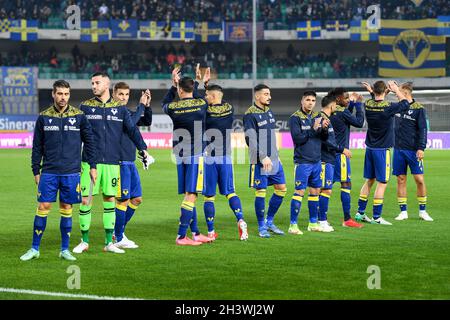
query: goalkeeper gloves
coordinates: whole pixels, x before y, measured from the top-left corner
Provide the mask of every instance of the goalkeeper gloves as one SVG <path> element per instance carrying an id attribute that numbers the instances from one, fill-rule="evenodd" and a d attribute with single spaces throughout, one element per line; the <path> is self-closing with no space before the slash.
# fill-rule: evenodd
<path id="1" fill-rule="evenodd" d="M 155 159 L 151 156 L 148 154 L 146 150 L 142 150 L 138 152 L 138 157 L 141 162 L 142 162 L 144 171 L 145 170 L 148 170 L 149 166 L 155 162 Z"/>

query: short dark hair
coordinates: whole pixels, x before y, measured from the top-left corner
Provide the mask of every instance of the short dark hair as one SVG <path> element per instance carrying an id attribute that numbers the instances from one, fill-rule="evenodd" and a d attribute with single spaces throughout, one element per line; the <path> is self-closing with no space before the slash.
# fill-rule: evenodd
<path id="1" fill-rule="evenodd" d="M 194 81 L 192 78 L 188 77 L 182 77 L 179 81 L 178 86 L 184 91 L 188 93 L 190 93 L 194 91 Z"/>
<path id="2" fill-rule="evenodd" d="M 316 97 L 317 95 L 315 91 L 309 90 L 307 92 L 306 90 L 303 94 L 303 97 L 309 96 L 313 96 Z"/>
<path id="3" fill-rule="evenodd" d="M 267 85 L 263 84 L 259 84 L 254 87 L 254 92 L 256 92 L 260 91 L 264 89 L 269 89 L 270 91 L 270 89 Z"/>
<path id="4" fill-rule="evenodd" d="M 407 82 L 402 84 L 401 83 L 400 88 L 409 92 L 410 93 L 412 93 L 413 89 L 413 83 L 411 82 Z"/>
<path id="5" fill-rule="evenodd" d="M 385 82 L 380 80 L 381 81 L 376 81 L 373 86 L 373 92 L 377 95 L 379 95 L 384 94 L 387 88 L 387 87 Z"/>
<path id="6" fill-rule="evenodd" d="M 116 91 L 120 89 L 128 89 L 129 91 L 130 87 L 127 83 L 123 82 L 119 82 L 114 85 L 114 91 Z"/>
<path id="7" fill-rule="evenodd" d="M 332 95 L 326 95 L 326 96 L 322 98 L 321 104 L 322 108 L 324 108 L 326 107 L 332 103 L 336 101 L 336 97 Z"/>
<path id="8" fill-rule="evenodd" d="M 110 78 L 110 77 L 108 73 L 103 71 L 98 71 L 100 72 L 95 72 L 91 77 L 91 78 L 99 76 L 108 78 L 109 80 Z"/>
<path id="9" fill-rule="evenodd" d="M 70 85 L 67 81 L 63 80 L 58 80 L 53 83 L 53 92 L 56 92 L 56 89 L 59 88 L 66 88 L 70 89 Z"/>
<path id="10" fill-rule="evenodd" d="M 342 87 L 338 87 L 336 88 L 335 88 L 328 93 L 328 95 L 331 95 L 337 98 L 338 97 L 340 97 L 344 95 L 347 91 L 348 90 L 346 90 Z"/>
<path id="11" fill-rule="evenodd" d="M 223 88 L 220 86 L 216 84 L 210 84 L 212 85 L 208 85 L 206 88 L 207 91 L 216 91 L 223 92 Z"/>

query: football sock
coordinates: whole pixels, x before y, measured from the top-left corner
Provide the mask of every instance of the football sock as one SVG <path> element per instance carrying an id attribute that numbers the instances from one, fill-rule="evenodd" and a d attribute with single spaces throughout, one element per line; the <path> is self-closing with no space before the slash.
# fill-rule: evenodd
<path id="1" fill-rule="evenodd" d="M 112 242 L 112 236 L 114 231 L 115 221 L 115 203 L 113 202 L 105 202 L 104 200 L 103 204 L 104 210 L 103 219 L 103 223 L 105 231 L 105 243 L 106 245 Z"/>
<path id="2" fill-rule="evenodd" d="M 425 196 L 423 197 L 417 197 L 417 199 L 419 203 L 419 210 L 422 211 L 426 211 L 427 197 Z"/>
<path id="3" fill-rule="evenodd" d="M 204 212 L 208 230 L 208 232 L 210 232 L 214 231 L 214 227 L 215 207 L 214 205 L 215 197 L 205 197 L 204 200 Z"/>
<path id="4" fill-rule="evenodd" d="M 317 195 L 309 195 L 308 198 L 309 218 L 310 223 L 317 223 L 318 219 L 319 207 L 319 196 Z"/>
<path id="5" fill-rule="evenodd" d="M 229 206 L 233 212 L 235 216 L 237 221 L 238 221 L 244 218 L 243 216 L 243 212 L 241 203 L 240 199 L 235 193 L 231 193 L 226 196 L 228 200 L 229 204 Z"/>
<path id="6" fill-rule="evenodd" d="M 192 217 L 190 222 L 190 226 L 191 232 L 197 235 L 201 234 L 200 233 L 198 226 L 197 216 L 196 207 L 194 206 L 192 214 Z"/>
<path id="7" fill-rule="evenodd" d="M 348 188 L 341 188 L 341 200 L 344 217 L 344 221 L 351 219 L 351 193 L 350 195 L 351 190 Z"/>
<path id="8" fill-rule="evenodd" d="M 116 204 L 115 213 L 115 221 L 114 232 L 116 239 L 117 243 L 121 241 L 123 237 L 123 231 L 125 226 L 126 214 L 127 207 L 123 205 Z"/>
<path id="9" fill-rule="evenodd" d="M 383 200 L 385 199 L 376 199 L 375 197 L 373 205 L 373 219 L 377 219 L 381 217 L 383 206 Z"/>
<path id="10" fill-rule="evenodd" d="M 135 205 L 130 201 L 127 207 L 126 212 L 125 218 L 125 222 L 124 229 L 126 226 L 133 216 L 139 205 Z"/>
<path id="11" fill-rule="evenodd" d="M 61 251 L 68 250 L 69 248 L 70 236 L 72 229 L 72 215 L 73 209 L 71 208 L 69 209 L 60 209 L 60 214 L 61 216 L 60 221 L 61 243 Z"/>
<path id="12" fill-rule="evenodd" d="M 283 200 L 286 193 L 286 190 L 274 190 L 274 192 L 269 202 L 269 206 L 267 214 L 267 222 L 270 226 L 273 222 L 274 217 L 281 205 Z"/>
<path id="13" fill-rule="evenodd" d="M 398 197 L 398 204 L 400 208 L 400 212 L 407 211 L 407 198 L 405 197 Z"/>
<path id="14" fill-rule="evenodd" d="M 194 207 L 194 203 L 192 202 L 187 201 L 183 201 L 181 205 L 181 214 L 180 218 L 178 234 L 178 238 L 184 238 L 186 235 L 188 227 L 189 227 L 190 221 L 192 217 Z"/>
<path id="15" fill-rule="evenodd" d="M 327 219 L 327 213 L 329 205 L 330 195 L 323 193 L 321 193 L 319 199 L 319 221 L 326 221 Z"/>
<path id="16" fill-rule="evenodd" d="M 265 208 L 265 202 L 266 190 L 264 189 L 260 189 L 255 191 L 255 195 L 256 195 L 254 204 L 255 210 L 256 215 L 259 228 L 263 228 L 265 224 L 264 222 Z"/>
<path id="17" fill-rule="evenodd" d="M 290 223 L 293 224 L 297 224 L 298 216 L 300 212 L 303 196 L 297 195 L 299 194 L 294 193 L 294 194 L 292 197 L 291 204 L 290 219 Z"/>
<path id="18" fill-rule="evenodd" d="M 47 219 L 48 213 L 49 215 L 49 210 L 41 210 L 37 209 L 34 221 L 33 231 L 32 248 L 36 250 L 39 250 L 40 243 L 44 232 L 46 227 Z"/>
<path id="19" fill-rule="evenodd" d="M 88 243 L 89 243 L 89 232 L 91 221 L 91 211 L 92 205 L 85 205 L 81 204 L 79 210 L 79 218 L 80 228 L 82 235 L 82 241 Z"/>
<path id="20" fill-rule="evenodd" d="M 358 212 L 361 214 L 365 214 L 365 211 L 367 206 L 368 200 L 368 196 L 366 195 L 360 194 L 358 202 Z"/>

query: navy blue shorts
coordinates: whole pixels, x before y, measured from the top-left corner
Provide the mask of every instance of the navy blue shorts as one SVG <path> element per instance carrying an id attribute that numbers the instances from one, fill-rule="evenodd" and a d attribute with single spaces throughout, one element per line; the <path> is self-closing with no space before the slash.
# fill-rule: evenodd
<path id="1" fill-rule="evenodd" d="M 365 153 L 364 170 L 364 178 L 369 179 L 373 179 L 375 178 L 378 182 L 385 183 L 389 181 L 391 169 L 391 158 L 390 149 L 375 149 L 367 148 Z"/>
<path id="2" fill-rule="evenodd" d="M 119 199 L 125 200 L 142 196 L 142 190 L 140 178 L 137 167 L 134 162 L 130 162 L 126 161 L 121 163 L 120 168 L 120 183 L 118 191 L 120 192 Z"/>
<path id="3" fill-rule="evenodd" d="M 189 157 L 185 157 L 177 160 L 178 187 L 178 194 L 185 194 L 186 192 L 193 193 L 203 193 L 204 185 L 204 160 L 203 156 L 193 156 Z"/>
<path id="4" fill-rule="evenodd" d="M 250 169 L 249 186 L 250 188 L 261 189 L 265 189 L 269 186 L 277 184 L 285 184 L 286 182 L 283 167 L 281 161 L 273 162 L 272 172 L 268 174 L 263 171 L 263 164 L 254 164 L 250 165 Z"/>
<path id="5" fill-rule="evenodd" d="M 317 188 L 321 188 L 322 184 L 321 176 L 322 166 L 320 161 L 314 164 L 295 164 L 294 173 L 295 171 L 295 190 L 304 190 L 308 187 Z"/>
<path id="6" fill-rule="evenodd" d="M 205 163 L 204 167 L 205 175 L 205 188 L 203 194 L 207 196 L 212 196 L 216 195 L 216 190 L 217 184 L 219 187 L 219 191 L 221 195 L 227 195 L 235 192 L 234 183 L 233 167 L 231 157 L 229 156 L 219 156 L 217 157 L 205 157 Z"/>
<path id="7" fill-rule="evenodd" d="M 329 163 L 322 163 L 321 168 L 321 188 L 330 190 L 334 187 L 333 186 L 335 171 L 335 165 L 333 165 Z"/>
<path id="8" fill-rule="evenodd" d="M 394 149 L 393 162 L 393 174 L 397 176 L 400 175 L 407 175 L 407 168 L 409 167 L 411 172 L 413 175 L 420 174 L 424 174 L 423 160 L 418 160 L 417 156 L 415 151 L 409 150 L 404 150 Z"/>
<path id="9" fill-rule="evenodd" d="M 40 181 L 38 187 L 38 194 L 37 201 L 41 203 L 44 202 L 56 202 L 58 190 L 59 192 L 59 201 L 68 204 L 72 204 L 81 203 L 80 173 L 71 174 L 63 175 L 43 173 L 40 177 Z"/>
<path id="10" fill-rule="evenodd" d="M 334 182 L 351 182 L 351 171 L 350 158 L 348 158 L 343 154 L 336 154 L 336 160 L 334 170 Z"/>

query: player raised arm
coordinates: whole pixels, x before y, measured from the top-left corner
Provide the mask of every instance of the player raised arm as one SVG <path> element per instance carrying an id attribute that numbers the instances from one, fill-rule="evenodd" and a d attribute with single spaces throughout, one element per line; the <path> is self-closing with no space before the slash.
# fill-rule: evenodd
<path id="1" fill-rule="evenodd" d="M 367 82 L 361 82 L 362 85 L 366 90 L 368 92 L 371 94 L 373 94 L 373 89 L 371 85 Z"/>
<path id="2" fill-rule="evenodd" d="M 136 125 L 139 126 L 151 126 L 152 122 L 152 110 L 150 106 L 151 100 L 151 93 L 149 89 L 148 88 L 145 92 L 145 94 L 147 98 L 144 110 L 144 114 L 142 118 L 141 116 Z"/>
<path id="3" fill-rule="evenodd" d="M 398 85 L 395 81 L 388 81 L 388 90 L 394 93 L 397 97 L 399 101 L 398 103 L 391 103 L 391 105 L 384 111 L 390 116 L 400 112 L 406 111 L 409 109 L 410 105 L 404 94 L 401 91 Z"/>
<path id="4" fill-rule="evenodd" d="M 163 110 L 167 115 L 168 111 L 168 105 L 175 100 L 177 92 L 178 84 L 178 83 L 180 79 L 180 67 L 176 67 L 172 72 L 172 86 L 167 93 L 162 102 L 162 108 Z"/>
<path id="5" fill-rule="evenodd" d="M 362 128 L 364 124 L 364 114 L 362 108 L 362 103 L 363 97 L 355 92 L 353 92 L 350 96 L 350 105 L 355 106 L 356 110 L 356 115 L 353 115 L 349 109 L 346 109 L 342 114 L 344 121 L 348 124 L 358 128 Z"/>

